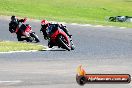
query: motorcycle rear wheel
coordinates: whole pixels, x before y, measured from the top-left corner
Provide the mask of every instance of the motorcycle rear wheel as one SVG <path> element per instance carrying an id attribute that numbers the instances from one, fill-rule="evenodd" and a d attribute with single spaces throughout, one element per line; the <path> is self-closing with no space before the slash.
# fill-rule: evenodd
<path id="1" fill-rule="evenodd" d="M 18 41 L 22 41 L 24 40 L 20 37 L 22 36 L 17 34 L 17 39 Z"/>

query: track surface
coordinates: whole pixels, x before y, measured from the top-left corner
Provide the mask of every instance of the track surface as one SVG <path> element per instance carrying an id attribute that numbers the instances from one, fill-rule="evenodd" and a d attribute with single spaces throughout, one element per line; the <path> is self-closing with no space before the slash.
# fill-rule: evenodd
<path id="1" fill-rule="evenodd" d="M 121 29 L 114 27 L 88 27 L 83 26 L 66 24 L 70 32 L 73 36 L 73 40 L 76 47 L 77 48 L 73 51 L 65 51 L 61 49 L 54 49 L 50 51 L 44 51 L 25 53 L 0 54 L 0 88 L 82 88 L 76 82 L 75 77 L 76 73 L 76 69 L 81 63 L 88 74 L 89 73 L 111 73 L 115 74 L 120 73 L 127 73 L 131 75 L 132 75 L 132 29 Z M 14 34 L 10 34 L 8 30 L 8 25 L 9 21 L 1 18 L 0 21 L 0 40 L 8 40 L 17 41 L 15 36 Z M 131 88 L 132 84 L 128 84 L 87 84 L 82 87 L 84 88 Z M 41 44 L 46 45 L 47 41 L 43 40 L 42 35 L 39 31 L 40 27 L 40 23 L 36 21 L 32 22 L 28 22 L 30 23 L 33 29 L 39 36 L 41 40 Z"/>

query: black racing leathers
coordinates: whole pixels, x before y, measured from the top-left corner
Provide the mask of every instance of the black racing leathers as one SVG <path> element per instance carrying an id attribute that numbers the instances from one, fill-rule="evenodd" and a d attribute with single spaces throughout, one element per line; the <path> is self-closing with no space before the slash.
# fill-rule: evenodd
<path id="1" fill-rule="evenodd" d="M 16 22 L 10 21 L 9 26 L 9 31 L 12 33 L 17 32 L 15 33 L 19 32 L 19 30 L 17 31 L 16 32 L 17 28 L 18 27 L 19 27 L 19 24 L 25 21 L 23 20 L 25 19 L 21 19 L 19 20 L 18 18 Z M 19 29 L 20 28 L 18 28 L 18 29 Z"/>
<path id="2" fill-rule="evenodd" d="M 48 35 L 46 31 L 48 28 L 49 30 L 54 27 L 51 26 L 55 25 L 53 26 L 55 27 L 59 27 L 61 29 L 70 37 L 72 36 L 68 33 L 68 31 L 65 26 L 61 25 L 63 24 L 49 24 L 47 25 L 42 25 L 40 31 L 42 31 L 44 38 L 45 39 L 47 39 Z"/>

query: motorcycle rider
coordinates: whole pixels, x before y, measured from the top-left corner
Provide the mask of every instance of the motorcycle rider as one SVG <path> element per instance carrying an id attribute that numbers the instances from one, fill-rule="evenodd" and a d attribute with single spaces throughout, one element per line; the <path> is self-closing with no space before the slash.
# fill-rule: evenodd
<path id="1" fill-rule="evenodd" d="M 43 33 L 44 39 L 47 40 L 48 38 L 48 47 L 51 48 L 52 48 L 54 44 L 53 45 L 48 36 L 48 33 L 55 31 L 53 30 L 59 27 L 61 29 L 69 36 L 71 46 L 71 50 L 74 50 L 75 48 L 75 47 L 72 41 L 71 36 L 73 36 L 69 34 L 67 29 L 65 28 L 67 27 L 61 24 L 55 23 L 57 24 L 50 23 L 46 20 L 42 20 L 41 23 L 41 27 L 40 31 L 44 32 Z M 61 47 L 59 46 L 58 46 L 59 48 Z"/>
<path id="2" fill-rule="evenodd" d="M 11 15 L 11 20 L 9 24 L 9 31 L 12 33 L 16 33 L 17 35 L 18 41 L 22 41 L 19 39 L 21 33 L 27 37 L 27 40 L 28 38 L 31 42 L 33 40 L 29 37 L 28 36 L 25 31 L 25 28 L 19 28 L 21 27 L 21 23 L 27 22 L 26 21 L 27 19 L 26 18 L 22 19 L 15 18 L 17 17 L 13 15 L 12 17 Z"/>
<path id="3" fill-rule="evenodd" d="M 55 25 L 61 29 L 71 38 L 72 35 L 69 34 L 67 28 L 66 30 L 66 26 L 64 26 L 61 24 L 54 24 L 50 23 L 46 20 L 42 20 L 41 23 L 41 27 L 40 31 L 44 32 L 43 33 L 44 39 L 47 40 L 48 36 L 47 32 L 46 31 L 48 28 L 50 31 L 51 26 L 50 28 L 51 25 Z"/>
<path id="4" fill-rule="evenodd" d="M 18 26 L 19 28 L 20 21 L 21 23 L 25 21 L 27 19 L 19 19 L 14 16 L 11 16 L 11 20 L 9 24 L 9 30 L 11 33 L 15 33 L 13 32 L 17 33 L 19 29 Z"/>

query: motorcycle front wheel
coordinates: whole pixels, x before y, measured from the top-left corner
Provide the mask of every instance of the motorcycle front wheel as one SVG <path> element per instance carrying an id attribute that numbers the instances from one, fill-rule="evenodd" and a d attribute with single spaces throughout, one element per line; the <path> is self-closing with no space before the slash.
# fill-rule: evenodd
<path id="1" fill-rule="evenodd" d="M 33 38 L 35 38 L 33 39 L 37 42 L 36 43 L 40 42 L 40 41 L 37 35 L 33 32 L 31 34 L 30 32 L 30 36 Z"/>
<path id="2" fill-rule="evenodd" d="M 62 47 L 63 48 L 69 51 L 71 50 L 69 46 L 67 41 L 66 40 L 64 36 L 60 35 L 58 37 L 58 41 Z"/>

